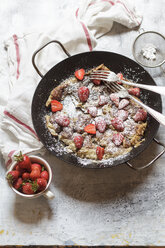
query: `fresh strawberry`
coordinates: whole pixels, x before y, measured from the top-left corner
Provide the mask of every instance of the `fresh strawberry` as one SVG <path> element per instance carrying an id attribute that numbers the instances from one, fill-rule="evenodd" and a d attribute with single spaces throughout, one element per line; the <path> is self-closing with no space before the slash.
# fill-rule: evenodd
<path id="1" fill-rule="evenodd" d="M 93 124 L 87 124 L 89 125 L 85 126 L 84 131 L 90 134 L 96 134 L 96 126 Z"/>
<path id="2" fill-rule="evenodd" d="M 47 184 L 47 180 L 43 178 L 39 178 L 37 179 L 38 191 L 42 191 L 46 188 Z"/>
<path id="3" fill-rule="evenodd" d="M 96 85 L 100 85 L 101 84 L 101 80 L 97 79 L 92 79 L 92 82 Z"/>
<path id="4" fill-rule="evenodd" d="M 40 171 L 41 173 L 42 168 L 40 164 L 36 163 L 32 163 L 31 166 L 31 170 L 36 169 L 34 168 L 38 168 Z"/>
<path id="5" fill-rule="evenodd" d="M 112 139 L 113 143 L 117 146 L 120 146 L 122 143 L 124 139 L 124 136 L 120 133 L 114 133 Z"/>
<path id="6" fill-rule="evenodd" d="M 63 108 L 63 104 L 56 100 L 52 100 L 51 103 L 51 108 L 52 112 L 56 112 L 62 110 Z"/>
<path id="7" fill-rule="evenodd" d="M 9 180 L 10 183 L 12 183 L 17 180 L 20 175 L 20 172 L 16 170 L 15 170 L 8 172 L 8 173 L 6 177 L 8 181 Z"/>
<path id="8" fill-rule="evenodd" d="M 34 194 L 35 192 L 32 187 L 32 183 L 28 182 L 27 183 L 23 183 L 22 190 L 23 193 L 26 194 L 31 195 L 29 194 Z"/>
<path id="9" fill-rule="evenodd" d="M 129 94 L 133 95 L 137 97 L 141 96 L 140 95 L 140 88 L 136 87 L 138 88 L 129 88 L 128 90 Z"/>
<path id="10" fill-rule="evenodd" d="M 77 135 L 74 137 L 74 141 L 76 148 L 81 149 L 81 148 L 83 144 L 84 139 L 83 138 L 81 135 Z"/>
<path id="11" fill-rule="evenodd" d="M 122 99 L 119 103 L 118 109 L 122 109 L 129 105 L 129 100 L 125 99 Z"/>
<path id="12" fill-rule="evenodd" d="M 99 103 L 98 101 L 99 106 L 102 106 L 108 103 L 108 99 L 109 101 L 108 97 L 104 96 L 105 95 L 100 95 L 99 98 Z"/>
<path id="13" fill-rule="evenodd" d="M 32 170 L 30 174 L 30 179 L 33 181 L 35 181 L 38 177 L 39 179 L 41 174 L 39 169 L 37 168 L 36 168 Z"/>
<path id="14" fill-rule="evenodd" d="M 98 112 L 97 108 L 94 106 L 92 106 L 88 108 L 88 112 L 92 117 L 96 117 Z"/>
<path id="15" fill-rule="evenodd" d="M 118 73 L 117 75 L 119 79 L 119 80 L 123 80 L 123 74 L 122 73 Z"/>
<path id="16" fill-rule="evenodd" d="M 119 98 L 115 93 L 111 93 L 113 94 L 110 94 L 110 98 L 114 103 L 118 108 L 119 102 Z"/>
<path id="17" fill-rule="evenodd" d="M 96 119 L 95 117 L 96 128 L 100 133 L 104 133 L 104 132 L 106 128 L 106 122 L 103 117 L 97 117 Z"/>
<path id="18" fill-rule="evenodd" d="M 111 120 L 112 127 L 113 126 L 117 131 L 121 131 L 121 133 L 124 129 L 124 124 L 122 120 L 117 117 Z"/>
<path id="19" fill-rule="evenodd" d="M 120 110 L 116 113 L 116 116 L 120 119 L 124 121 L 128 118 L 128 111 L 122 109 Z"/>
<path id="20" fill-rule="evenodd" d="M 21 190 L 23 181 L 21 177 L 19 178 L 14 182 L 13 187 L 17 190 Z"/>
<path id="21" fill-rule="evenodd" d="M 99 146 L 97 146 L 96 151 L 97 158 L 100 160 L 102 160 L 104 153 L 104 148 Z"/>
<path id="22" fill-rule="evenodd" d="M 57 116 L 56 115 L 55 120 L 57 123 L 58 124 L 63 127 L 65 127 L 69 126 L 70 122 L 69 117 L 65 115 L 62 114 Z"/>
<path id="23" fill-rule="evenodd" d="M 145 121 L 147 118 L 147 112 L 143 109 L 139 109 L 136 113 L 134 117 L 133 118 L 136 122 L 141 121 Z"/>
<path id="24" fill-rule="evenodd" d="M 86 102 L 89 96 L 89 92 L 90 93 L 88 88 L 85 86 L 83 86 L 79 88 L 78 91 L 78 95 L 81 102 Z"/>
<path id="25" fill-rule="evenodd" d="M 25 180 L 31 179 L 30 178 L 30 173 L 26 172 L 25 171 L 22 175 L 22 179 Z"/>
<path id="26" fill-rule="evenodd" d="M 80 69 L 76 71 L 75 72 L 75 77 L 80 80 L 83 80 L 85 74 L 85 70 L 84 69 Z"/>
<path id="27" fill-rule="evenodd" d="M 41 172 L 41 176 L 39 177 L 46 179 L 48 182 L 49 176 L 49 175 L 47 171 L 45 170 Z"/>
<path id="28" fill-rule="evenodd" d="M 18 164 L 21 169 L 25 169 L 29 171 L 31 168 L 31 163 L 30 159 L 27 155 L 23 154 L 22 154 L 21 150 L 19 155 L 15 155 L 14 157 L 17 162 L 17 166 Z"/>
<path id="29" fill-rule="evenodd" d="M 25 169 L 21 169 L 18 164 L 17 166 L 16 164 L 15 169 L 16 170 L 20 172 L 20 176 L 21 175 L 27 170 Z"/>

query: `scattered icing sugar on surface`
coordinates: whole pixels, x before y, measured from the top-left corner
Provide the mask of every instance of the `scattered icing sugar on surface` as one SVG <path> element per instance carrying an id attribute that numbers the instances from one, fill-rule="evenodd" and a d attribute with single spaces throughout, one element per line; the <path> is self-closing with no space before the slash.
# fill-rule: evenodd
<path id="1" fill-rule="evenodd" d="M 156 58 L 156 51 L 157 53 L 156 49 L 157 50 L 155 46 L 152 44 L 149 43 L 145 45 L 143 49 L 142 47 L 142 51 L 141 49 L 143 57 L 147 59 L 148 60 L 155 60 Z"/>

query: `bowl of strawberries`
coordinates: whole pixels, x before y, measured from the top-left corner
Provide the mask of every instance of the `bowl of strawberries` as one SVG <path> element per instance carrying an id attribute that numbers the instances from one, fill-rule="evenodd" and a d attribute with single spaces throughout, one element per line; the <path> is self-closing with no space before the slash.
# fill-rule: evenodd
<path id="1" fill-rule="evenodd" d="M 6 174 L 6 178 L 9 184 L 13 191 L 19 195 L 29 199 L 32 199 L 38 197 L 42 195 L 49 199 L 50 199 L 54 198 L 54 194 L 49 190 L 49 186 L 51 182 L 52 178 L 52 171 L 50 166 L 47 161 L 42 158 L 38 156 L 22 154 L 22 152 L 18 153 L 20 154 L 14 156 L 15 161 L 10 167 Z"/>

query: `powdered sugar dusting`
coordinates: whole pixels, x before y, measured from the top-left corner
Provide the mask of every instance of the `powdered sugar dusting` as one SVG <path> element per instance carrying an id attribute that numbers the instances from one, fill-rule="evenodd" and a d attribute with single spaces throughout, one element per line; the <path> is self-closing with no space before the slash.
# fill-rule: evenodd
<path id="1" fill-rule="evenodd" d="M 127 154 L 123 154 L 116 157 L 115 158 L 103 159 L 100 161 L 88 159 L 84 159 L 79 157 L 77 157 L 78 163 L 84 166 L 85 167 L 86 167 L 92 163 L 92 164 L 96 165 L 96 169 L 98 166 L 98 168 L 102 168 L 106 167 L 111 166 L 113 165 L 115 161 L 120 160 L 120 161 L 125 159 L 128 155 L 128 152 Z"/>

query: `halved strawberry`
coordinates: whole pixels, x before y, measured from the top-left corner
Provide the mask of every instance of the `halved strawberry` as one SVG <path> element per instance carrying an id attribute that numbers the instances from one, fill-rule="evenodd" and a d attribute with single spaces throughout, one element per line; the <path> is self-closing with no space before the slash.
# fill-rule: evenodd
<path id="1" fill-rule="evenodd" d="M 114 103 L 118 108 L 119 102 L 119 98 L 117 94 L 116 93 L 112 93 L 110 94 L 110 98 Z"/>
<path id="2" fill-rule="evenodd" d="M 88 108 L 88 112 L 92 117 L 96 117 L 98 112 L 97 108 L 94 106 L 92 106 Z"/>
<path id="3" fill-rule="evenodd" d="M 80 69 L 76 71 L 75 72 L 75 77 L 80 80 L 83 80 L 85 74 L 85 70 L 84 69 Z"/>
<path id="4" fill-rule="evenodd" d="M 123 74 L 122 73 L 118 73 L 117 75 L 120 80 L 123 80 Z"/>
<path id="5" fill-rule="evenodd" d="M 116 112 L 116 117 L 117 117 L 122 120 L 125 121 L 128 117 L 128 111 L 121 109 L 122 110 L 118 110 L 117 114 Z"/>
<path id="6" fill-rule="evenodd" d="M 85 125 L 84 131 L 90 134 L 96 134 L 96 126 L 94 124 L 90 124 L 86 126 Z"/>
<path id="7" fill-rule="evenodd" d="M 90 94 L 88 87 L 84 86 L 82 88 L 81 86 L 78 90 L 78 95 L 81 102 L 83 102 L 87 101 L 87 100 L 89 96 L 89 92 Z"/>
<path id="8" fill-rule="evenodd" d="M 100 160 L 102 160 L 104 153 L 104 148 L 99 146 L 97 146 L 96 151 L 97 158 Z"/>
<path id="9" fill-rule="evenodd" d="M 122 84 L 122 82 L 120 80 L 123 80 L 123 74 L 122 73 L 118 73 L 117 75 L 119 79 L 119 81 L 117 81 L 118 84 Z"/>
<path id="10" fill-rule="evenodd" d="M 81 148 L 83 144 L 84 139 L 83 138 L 81 135 L 77 135 L 74 137 L 74 141 L 76 148 L 81 149 Z"/>
<path id="11" fill-rule="evenodd" d="M 122 99 L 119 103 L 118 110 L 119 108 L 119 110 L 124 108 L 129 105 L 129 100 L 127 99 Z"/>
<path id="12" fill-rule="evenodd" d="M 129 94 L 133 95 L 137 97 L 141 96 L 140 95 L 140 88 L 136 87 L 137 88 L 129 88 L 128 90 Z"/>
<path id="13" fill-rule="evenodd" d="M 133 118 L 136 122 L 141 121 L 145 121 L 147 118 L 147 112 L 143 109 L 139 109 L 136 113 L 134 117 Z"/>
<path id="14" fill-rule="evenodd" d="M 97 130 L 99 130 L 100 133 L 104 133 L 104 132 L 106 128 L 106 122 L 103 117 L 98 117 L 94 119 L 96 120 L 95 121 Z"/>
<path id="15" fill-rule="evenodd" d="M 123 143 L 124 137 L 121 133 L 114 133 L 112 139 L 113 143 L 117 146 L 119 146 Z"/>
<path id="16" fill-rule="evenodd" d="M 124 129 L 124 125 L 123 120 L 122 120 L 117 117 L 111 120 L 112 127 L 113 126 L 117 131 L 121 131 L 121 133 Z"/>
<path id="17" fill-rule="evenodd" d="M 56 112 L 62 110 L 63 108 L 63 103 L 62 105 L 59 101 L 55 100 L 52 100 L 51 103 L 51 108 L 52 112 Z"/>
<path id="18" fill-rule="evenodd" d="M 99 98 L 99 103 L 98 101 L 99 106 L 102 106 L 108 103 L 109 100 L 108 97 L 104 96 L 105 95 L 100 95 Z"/>
<path id="19" fill-rule="evenodd" d="M 69 126 L 70 122 L 70 120 L 68 116 L 66 115 L 61 114 L 55 117 L 55 119 L 56 123 L 61 126 L 64 127 L 65 127 Z"/>

